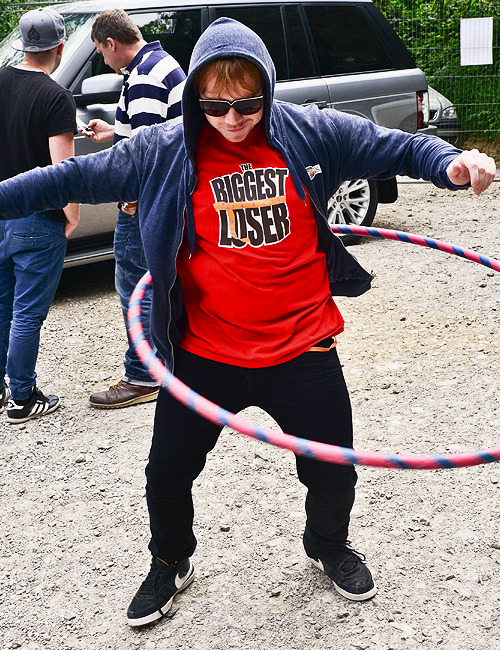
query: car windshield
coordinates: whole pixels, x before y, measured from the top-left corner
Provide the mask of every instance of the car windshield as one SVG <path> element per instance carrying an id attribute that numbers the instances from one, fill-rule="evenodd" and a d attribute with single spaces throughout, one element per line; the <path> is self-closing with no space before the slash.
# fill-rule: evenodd
<path id="1" fill-rule="evenodd" d="M 66 61 L 70 60 L 75 50 L 80 46 L 82 39 L 88 37 L 95 14 L 65 14 L 64 16 L 66 31 L 66 42 L 61 63 L 61 68 L 64 67 Z M 0 44 L 0 67 L 18 64 L 22 59 L 25 54 L 12 48 L 12 44 L 16 39 L 20 38 L 20 32 L 19 28 L 15 28 Z"/>

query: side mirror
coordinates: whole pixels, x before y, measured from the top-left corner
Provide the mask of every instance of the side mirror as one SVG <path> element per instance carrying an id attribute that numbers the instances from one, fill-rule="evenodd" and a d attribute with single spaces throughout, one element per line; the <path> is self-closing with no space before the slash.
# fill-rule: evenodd
<path id="1" fill-rule="evenodd" d="M 118 103 L 122 87 L 123 77 L 117 74 L 109 73 L 87 78 L 82 81 L 81 94 L 74 96 L 77 106 L 86 106 L 92 104 L 101 104 Z"/>

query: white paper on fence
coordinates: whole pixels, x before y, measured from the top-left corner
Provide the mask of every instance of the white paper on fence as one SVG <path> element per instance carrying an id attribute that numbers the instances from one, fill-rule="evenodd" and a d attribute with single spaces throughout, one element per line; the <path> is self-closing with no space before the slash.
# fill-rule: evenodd
<path id="1" fill-rule="evenodd" d="M 460 43 L 461 65 L 487 65 L 493 63 L 493 17 L 485 17 L 483 18 L 477 18 L 461 19 L 460 24 Z"/>

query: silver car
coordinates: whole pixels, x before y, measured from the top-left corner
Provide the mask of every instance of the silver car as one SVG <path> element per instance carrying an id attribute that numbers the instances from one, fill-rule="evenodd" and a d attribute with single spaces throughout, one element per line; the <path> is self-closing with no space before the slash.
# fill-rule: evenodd
<path id="1" fill-rule="evenodd" d="M 186 71 L 194 43 L 211 22 L 222 16 L 232 17 L 247 25 L 259 34 L 266 44 L 276 65 L 277 75 L 276 97 L 299 104 L 316 103 L 320 108 L 331 107 L 367 118 L 378 124 L 411 132 L 427 128 L 428 121 L 427 83 L 424 75 L 388 22 L 370 0 L 281 0 L 276 2 L 265 0 L 214 0 L 183 2 L 175 0 L 92 0 L 65 4 L 54 7 L 66 17 L 67 41 L 61 64 L 52 77 L 73 92 L 81 119 L 102 118 L 112 124 L 121 86 L 121 77 L 105 66 L 90 37 L 91 26 L 97 14 L 109 7 L 120 7 L 126 10 L 138 25 L 147 41 L 159 40 L 166 51 L 172 54 Z M 359 180 L 345 183 L 330 200 L 328 217 L 331 223 L 371 225 L 379 202 L 394 202 L 398 196 L 395 178 L 387 181 Z M 82 206 L 81 222 L 68 244 L 66 267 L 111 258 L 113 234 L 117 213 L 116 205 L 108 205 Z M 16 30 L 0 44 L 0 66 L 17 63 L 21 54 L 11 48 L 11 42 L 19 36 Z M 82 136 L 76 136 L 76 155 L 98 151 L 100 147 Z M 346 244 L 356 238 L 347 237 Z"/>

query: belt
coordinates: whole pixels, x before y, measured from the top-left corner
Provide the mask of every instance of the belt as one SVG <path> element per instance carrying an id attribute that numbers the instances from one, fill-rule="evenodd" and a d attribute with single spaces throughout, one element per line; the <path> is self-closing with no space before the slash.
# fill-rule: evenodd
<path id="1" fill-rule="evenodd" d="M 336 346 L 337 342 L 336 337 L 328 337 L 318 342 L 306 351 L 321 352 L 327 352 Z"/>

